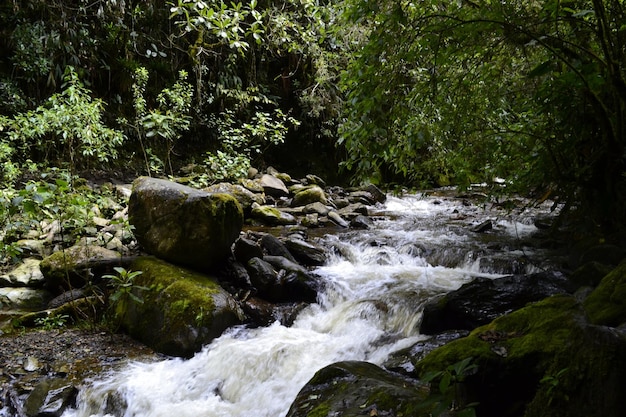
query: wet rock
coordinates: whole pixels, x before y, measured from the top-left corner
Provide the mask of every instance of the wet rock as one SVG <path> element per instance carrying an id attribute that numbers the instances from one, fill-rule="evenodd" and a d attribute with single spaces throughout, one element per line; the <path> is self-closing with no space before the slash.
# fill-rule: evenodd
<path id="1" fill-rule="evenodd" d="M 280 291 L 277 272 L 270 263 L 260 258 L 251 258 L 247 264 L 247 269 L 249 273 L 252 286 L 258 291 L 259 296 L 270 301 L 279 301 L 282 295 L 282 291 Z"/>
<path id="2" fill-rule="evenodd" d="M 281 240 L 270 234 L 266 234 L 261 237 L 259 242 L 261 246 L 268 255 L 279 256 L 285 257 L 291 261 L 296 262 L 296 260 L 287 247 Z"/>
<path id="3" fill-rule="evenodd" d="M 368 192 L 370 194 L 373 201 L 379 203 L 383 203 L 385 202 L 387 197 L 385 193 L 381 191 L 378 187 L 372 184 L 370 184 L 366 186 L 364 190 Z"/>
<path id="4" fill-rule="evenodd" d="M 332 211 L 328 213 L 328 218 L 335 224 L 343 228 L 347 228 L 349 227 L 349 223 L 344 219 L 343 219 L 341 215 L 335 211 Z"/>
<path id="5" fill-rule="evenodd" d="M 472 232 L 479 233 L 483 233 L 488 231 L 492 229 L 493 228 L 493 224 L 491 220 L 485 220 L 479 224 L 474 226 L 470 229 Z"/>
<path id="6" fill-rule="evenodd" d="M 276 322 L 278 322 L 285 326 L 291 326 L 299 313 L 310 304 L 306 303 L 280 303 L 282 304 L 271 303 L 265 300 L 256 297 L 252 297 L 244 301 L 243 308 L 250 320 L 252 325 L 261 326 L 268 326 Z"/>
<path id="7" fill-rule="evenodd" d="M 52 294 L 46 290 L 22 287 L 2 287 L 0 290 L 0 309 L 7 309 L 23 311 L 34 311 L 46 308 L 48 301 L 52 298 Z"/>
<path id="8" fill-rule="evenodd" d="M 373 222 L 369 217 L 361 215 L 358 215 L 350 221 L 350 226 L 351 228 L 360 229 L 368 229 L 372 227 L 374 223 Z"/>
<path id="9" fill-rule="evenodd" d="M 269 174 L 265 174 L 260 178 L 259 183 L 263 189 L 266 194 L 276 198 L 285 197 L 289 195 L 289 192 L 284 182 L 276 177 Z"/>
<path id="10" fill-rule="evenodd" d="M 233 253 L 236 260 L 244 264 L 245 264 L 251 259 L 255 257 L 259 258 L 263 258 L 263 251 L 260 245 L 256 242 L 250 239 L 244 237 L 240 237 L 240 238 L 236 240 L 233 249 Z"/>
<path id="11" fill-rule="evenodd" d="M 573 288 L 565 276 L 558 272 L 543 272 L 529 275 L 513 275 L 495 279 L 479 277 L 455 291 L 450 292 L 439 299 L 429 303 L 425 307 L 420 331 L 424 334 L 434 334 L 450 330 L 470 330 L 487 323 L 505 314 L 520 308 L 531 302 L 540 300 L 553 295 L 571 293 Z"/>
<path id="12" fill-rule="evenodd" d="M 31 258 L 27 258 L 22 261 L 22 263 L 8 273 L 0 275 L 0 286 L 6 287 L 7 286 L 16 286 L 35 287 L 42 286 L 44 282 L 44 276 L 40 269 L 40 265 L 41 261 L 39 259 Z"/>
<path id="13" fill-rule="evenodd" d="M 408 348 L 393 353 L 384 363 L 383 367 L 388 370 L 412 375 L 415 370 L 415 363 L 419 362 L 430 352 L 455 340 L 469 335 L 469 331 L 449 331 L 432 336 L 425 340 L 420 341 Z"/>
<path id="14" fill-rule="evenodd" d="M 57 378 L 43 380 L 37 384 L 25 400 L 24 407 L 25 415 L 29 417 L 42 417 L 44 416 L 57 417 L 61 416 L 66 409 L 74 404 L 78 393 L 77 388 L 68 380 Z"/>
<path id="15" fill-rule="evenodd" d="M 133 192 L 129 200 L 129 221 L 135 228 L 135 236 L 145 251 L 167 261 L 202 269 L 210 269 L 227 258 L 232 244 L 238 237 L 243 225 L 243 213 L 240 205 L 235 198 L 227 194 L 213 194 L 164 180 L 144 177 L 139 177 L 133 184 Z"/>
<path id="16" fill-rule="evenodd" d="M 122 297 L 113 305 L 114 321 L 125 332 L 158 352 L 175 356 L 190 357 L 229 327 L 242 323 L 245 318 L 243 312 L 230 294 L 223 289 L 215 278 L 150 257 L 141 257 L 131 264 L 131 270 L 144 272 L 135 278 L 133 293 L 143 302 L 136 302 L 128 297 Z"/>
<path id="17" fill-rule="evenodd" d="M 626 264 L 622 263 L 603 278 L 600 283 L 586 299 L 584 303 L 585 308 L 589 315 L 591 322 L 597 325 L 611 326 L 616 327 L 626 323 Z"/>
<path id="18" fill-rule="evenodd" d="M 590 324 L 583 306 L 570 295 L 555 295 L 510 313 L 472 331 L 469 336 L 451 342 L 427 355 L 424 359 L 416 363 L 416 373 L 421 376 L 432 371 L 440 371 L 471 357 L 478 367 L 474 375 L 466 377 L 464 384 L 469 401 L 478 403 L 475 414 L 485 417 L 599 415 L 616 415 L 614 410 L 625 410 L 626 398 L 622 394 L 623 383 L 626 379 L 626 339 L 612 328 Z"/>
<path id="19" fill-rule="evenodd" d="M 411 416 L 416 417 L 429 416 L 431 407 L 419 406 L 428 396 L 428 387 L 418 381 L 394 374 L 368 362 L 347 361 L 332 364 L 318 371 L 307 383 L 298 394 L 287 413 L 287 417 L 301 417 L 318 415 L 329 416 Z"/>
<path id="20" fill-rule="evenodd" d="M 285 245 L 289 251 L 297 261 L 307 266 L 320 266 L 326 263 L 328 255 L 326 249 L 321 246 L 297 237 L 291 236 L 285 241 Z"/>

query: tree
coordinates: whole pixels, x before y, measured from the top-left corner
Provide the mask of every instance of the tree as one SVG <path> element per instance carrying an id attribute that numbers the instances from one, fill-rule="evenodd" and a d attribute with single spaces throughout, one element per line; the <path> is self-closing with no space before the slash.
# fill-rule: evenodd
<path id="1" fill-rule="evenodd" d="M 624 187 L 624 125 L 626 118 L 626 18 L 623 0 L 585 1 L 554 0 L 505 2 L 487 0 L 448 2 L 435 0 L 412 2 L 349 0 L 347 19 L 363 28 L 368 36 L 342 80 L 347 102 L 341 140 L 349 151 L 345 166 L 361 180 L 376 174 L 386 180 L 393 178 L 420 184 L 453 182 L 463 185 L 499 176 L 509 180 L 509 190 L 550 192 L 551 196 L 588 214 L 593 221 L 608 228 L 623 218 L 626 203 L 622 198 Z"/>

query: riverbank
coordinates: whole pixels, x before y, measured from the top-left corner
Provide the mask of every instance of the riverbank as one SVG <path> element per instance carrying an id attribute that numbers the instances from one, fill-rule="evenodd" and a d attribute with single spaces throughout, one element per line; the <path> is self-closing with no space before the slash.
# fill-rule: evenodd
<path id="1" fill-rule="evenodd" d="M 63 328 L 61 329 L 32 329 L 6 335 L 0 335 L 0 392 L 4 394 L 0 399 L 0 409 L 12 409 L 18 417 L 23 398 L 31 392 L 41 380 L 51 378 L 64 378 L 78 385 L 84 380 L 106 371 L 116 369 L 134 358 L 146 361 L 159 358 L 151 349 L 123 334 L 115 334 L 103 329 Z"/>

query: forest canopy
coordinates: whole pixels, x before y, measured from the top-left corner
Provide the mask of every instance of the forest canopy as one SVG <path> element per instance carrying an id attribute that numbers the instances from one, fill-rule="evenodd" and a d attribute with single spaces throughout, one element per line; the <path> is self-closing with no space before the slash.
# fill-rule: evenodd
<path id="1" fill-rule="evenodd" d="M 10 185 L 36 164 L 77 170 L 133 166 L 138 174 L 178 175 L 180 168 L 192 164 L 198 185 L 244 176 L 251 165 L 274 164 L 333 172 L 333 163 L 341 166 L 341 175 L 355 183 L 371 182 L 387 186 L 429 187 L 505 180 L 506 191 L 553 199 L 601 231 L 621 231 L 626 217 L 624 150 L 626 114 L 626 6 L 623 0 L 422 1 L 362 0 L 203 1 L 193 0 L 24 0 L 0 5 L 2 28 L 0 74 L 0 153 L 3 180 Z"/>

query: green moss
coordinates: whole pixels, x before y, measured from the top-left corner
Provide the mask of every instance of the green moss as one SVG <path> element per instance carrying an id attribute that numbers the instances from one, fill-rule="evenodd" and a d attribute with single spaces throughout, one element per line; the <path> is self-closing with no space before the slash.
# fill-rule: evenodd
<path id="1" fill-rule="evenodd" d="M 136 285 L 149 288 L 147 290 L 135 289 L 135 295 L 142 299 L 144 303 L 137 303 L 127 300 L 115 306 L 115 320 L 120 323 L 121 328 L 136 338 L 160 352 L 178 356 L 189 356 L 233 324 L 239 324 L 243 318 L 243 314 L 237 305 L 213 278 L 191 270 L 179 267 L 151 257 L 141 257 L 130 266 L 133 271 L 144 271 L 135 280 Z"/>
<path id="2" fill-rule="evenodd" d="M 308 412 L 307 417 L 327 417 L 330 412 L 330 406 L 326 403 L 321 403 Z"/>
<path id="3" fill-rule="evenodd" d="M 584 306 L 591 320 L 594 324 L 603 325 L 614 327 L 618 326 L 626 321 L 626 263 L 623 263 L 606 275 L 595 290 L 589 296 L 584 302 Z"/>

